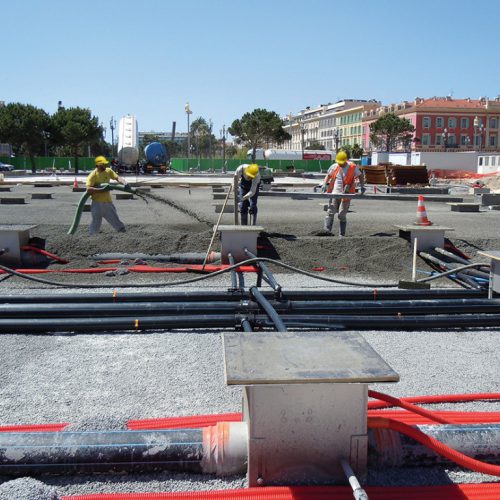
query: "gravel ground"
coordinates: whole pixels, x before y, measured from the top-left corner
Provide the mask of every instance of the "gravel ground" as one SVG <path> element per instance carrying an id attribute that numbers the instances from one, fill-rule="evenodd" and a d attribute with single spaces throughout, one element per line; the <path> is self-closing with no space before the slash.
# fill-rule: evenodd
<path id="1" fill-rule="evenodd" d="M 224 385 L 220 330 L 172 330 L 130 334 L 4 335 L 0 337 L 1 358 L 0 369 L 0 422 L 4 424 L 69 422 L 72 430 L 121 429 L 132 419 L 241 411 L 241 389 Z M 411 272 L 411 250 L 407 242 L 399 238 L 394 225 L 414 222 L 416 203 L 355 201 L 349 219 L 349 238 L 318 236 L 324 212 L 317 200 L 260 199 L 260 224 L 266 229 L 261 243 L 265 254 L 310 271 L 318 265 L 326 268 L 318 275 L 376 283 L 409 279 Z M 67 266 L 51 265 L 51 269 L 89 266 L 89 254 L 109 252 L 160 253 L 206 251 L 216 219 L 210 188 L 170 188 L 156 191 L 166 202 L 133 200 L 117 200 L 117 208 L 129 231 L 117 234 L 104 222 L 102 234 L 90 239 L 86 234 L 90 214 L 84 214 L 79 232 L 73 237 L 66 234 L 80 195 L 64 187 L 51 188 L 55 200 L 32 200 L 28 205 L 1 205 L 0 224 L 38 224 L 33 234 L 47 239 L 47 249 L 71 261 Z M 398 384 L 382 384 L 375 388 L 397 396 L 498 391 L 500 377 L 499 328 L 486 330 L 389 332 L 373 331 L 361 333 L 402 378 Z M 49 499 L 54 494 L 63 495 L 105 492 L 182 491 L 245 487 L 245 478 L 217 479 L 210 477 L 165 473 L 145 475 L 56 477 L 5 479 L 0 485 L 0 498 Z M 449 236 L 457 246 L 475 257 L 478 249 L 500 249 L 500 212 L 486 211 L 476 214 L 452 213 L 444 203 L 429 203 L 426 208 L 431 221 L 456 229 Z M 369 472 L 368 484 L 399 485 L 492 481 L 491 477 L 455 469 L 437 468 Z M 123 283 L 156 283 L 151 292 L 166 289 L 159 284 L 187 277 L 183 274 L 166 275 L 130 274 L 123 276 L 57 274 L 42 277 L 68 283 L 91 283 L 96 291 L 119 288 Z M 58 294 L 73 293 L 74 289 L 58 289 L 11 277 L 0 283 L 0 294 L 52 293 L 56 303 Z M 285 289 L 326 287 L 326 283 L 277 270 L 277 278 Z M 227 289 L 230 277 L 224 275 L 180 289 Z M 444 408 L 484 411 L 500 411 L 497 403 L 472 403 L 457 405 L 439 405 Z M 20 185 L 12 192 L 28 195 L 35 188 Z M 231 216 L 225 215 L 222 223 L 231 223 Z"/>

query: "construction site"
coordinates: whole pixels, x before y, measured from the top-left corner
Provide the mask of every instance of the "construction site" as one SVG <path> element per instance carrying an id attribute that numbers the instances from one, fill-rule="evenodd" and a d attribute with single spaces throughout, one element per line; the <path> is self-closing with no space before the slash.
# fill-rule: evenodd
<path id="1" fill-rule="evenodd" d="M 341 196 L 318 191 L 321 175 L 280 176 L 261 188 L 256 225 L 241 225 L 230 172 L 128 177 L 129 192 L 112 190 L 113 202 L 127 231 L 117 232 L 105 221 L 98 235 L 88 235 L 91 216 L 84 176 L 5 176 L 0 186 L 0 380 L 0 499 L 86 500 L 149 499 L 445 499 L 500 499 L 500 348 L 500 183 L 494 174 L 475 187 L 468 180 L 386 183 L 387 174 L 374 168 L 371 179 L 366 172 L 366 192 L 344 195 L 351 199 L 345 236 L 340 237 L 336 216 L 332 233 L 324 232 L 323 223 L 329 199 Z"/>

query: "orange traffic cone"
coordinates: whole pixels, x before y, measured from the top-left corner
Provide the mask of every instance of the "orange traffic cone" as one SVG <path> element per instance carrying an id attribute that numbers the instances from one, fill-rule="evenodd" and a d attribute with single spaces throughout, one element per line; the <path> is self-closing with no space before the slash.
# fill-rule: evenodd
<path id="1" fill-rule="evenodd" d="M 74 180 L 73 187 L 74 189 L 78 189 L 79 186 L 78 183 L 76 176 Z"/>
<path id="2" fill-rule="evenodd" d="M 428 219 L 424 203 L 424 197 L 420 194 L 418 198 L 417 215 L 417 219 L 415 223 L 415 225 L 425 226 L 429 226 L 433 223 Z"/>

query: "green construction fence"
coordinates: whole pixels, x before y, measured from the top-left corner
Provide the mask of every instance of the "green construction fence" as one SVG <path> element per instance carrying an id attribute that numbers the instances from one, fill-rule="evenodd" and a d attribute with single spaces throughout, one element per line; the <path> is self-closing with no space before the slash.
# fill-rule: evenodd
<path id="1" fill-rule="evenodd" d="M 249 162 L 248 160 L 230 159 L 224 161 L 220 158 L 215 159 L 199 158 L 173 158 L 171 161 L 171 169 L 181 172 L 197 172 L 221 171 L 225 168 L 226 171 L 234 171 L 240 164 Z M 333 162 L 330 160 L 257 160 L 256 163 L 262 166 L 266 166 L 270 168 L 274 171 L 281 171 L 285 172 L 293 169 L 298 172 L 325 172 Z M 35 157 L 35 163 L 37 171 L 49 170 L 50 171 L 54 170 L 63 171 L 67 170 L 73 172 L 75 167 L 75 157 Z M 31 171 L 31 163 L 29 157 L 24 156 L 14 157 L 0 157 L 0 161 L 14 165 L 16 169 Z M 82 171 L 90 171 L 95 168 L 94 157 L 78 157 L 78 168 Z"/>

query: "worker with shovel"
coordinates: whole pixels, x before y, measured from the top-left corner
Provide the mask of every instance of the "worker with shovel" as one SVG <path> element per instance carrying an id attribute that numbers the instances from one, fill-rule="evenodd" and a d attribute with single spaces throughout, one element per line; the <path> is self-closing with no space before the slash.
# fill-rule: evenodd
<path id="1" fill-rule="evenodd" d="M 352 194 L 356 192 L 355 180 L 359 180 L 361 194 L 365 193 L 364 181 L 362 173 L 356 164 L 348 161 L 348 156 L 346 152 L 342 150 L 336 154 L 336 162 L 329 169 L 322 183 L 322 191 L 328 193 L 339 194 L 348 193 Z M 334 214 L 338 214 L 339 222 L 339 236 L 342 237 L 346 236 L 347 215 L 350 204 L 350 198 L 329 198 L 327 209 L 327 214 L 324 221 L 324 231 L 332 234 L 334 218 Z"/>
<path id="2" fill-rule="evenodd" d="M 125 179 L 117 175 L 112 169 L 108 167 L 109 163 L 104 156 L 97 156 L 95 159 L 96 168 L 88 176 L 86 181 L 87 193 L 91 194 L 92 200 L 91 211 L 92 219 L 89 230 L 90 235 L 94 235 L 99 232 L 103 218 L 107 220 L 117 232 L 126 232 L 125 226 L 119 218 L 115 207 L 112 201 L 111 195 L 107 187 L 102 188 L 98 186 L 109 184 L 110 180 L 114 180 L 122 184 L 127 189 L 128 185 Z"/>
<path id="3" fill-rule="evenodd" d="M 241 220 L 241 225 L 248 225 L 248 213 L 252 216 L 251 224 L 256 226 L 257 214 L 258 213 L 257 204 L 259 192 L 259 186 L 261 181 L 261 177 L 259 171 L 259 166 L 256 164 L 243 164 L 237 168 L 234 175 L 235 181 L 238 185 L 239 204 L 239 209 Z"/>

